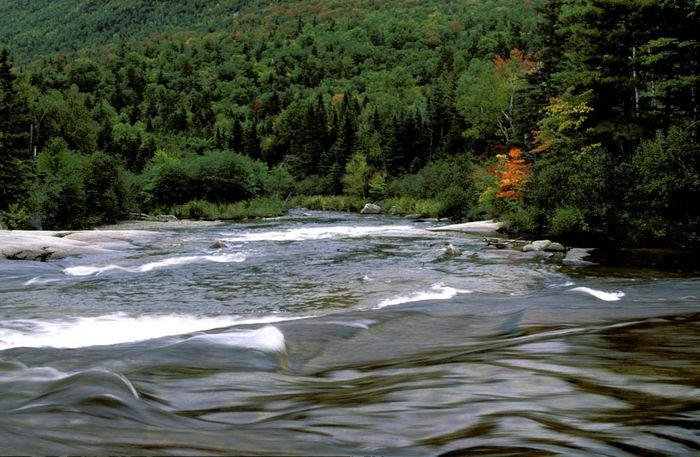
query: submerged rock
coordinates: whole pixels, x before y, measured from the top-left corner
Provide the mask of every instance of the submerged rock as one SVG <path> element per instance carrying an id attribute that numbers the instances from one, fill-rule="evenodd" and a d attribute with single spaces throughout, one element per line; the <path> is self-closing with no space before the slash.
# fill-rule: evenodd
<path id="1" fill-rule="evenodd" d="M 375 204 L 370 203 L 366 203 L 360 212 L 360 214 L 380 214 L 382 211 L 381 207 Z"/>

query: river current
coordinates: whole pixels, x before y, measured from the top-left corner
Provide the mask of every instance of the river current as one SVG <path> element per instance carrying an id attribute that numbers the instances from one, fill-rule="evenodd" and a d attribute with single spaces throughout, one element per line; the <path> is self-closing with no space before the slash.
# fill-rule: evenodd
<path id="1" fill-rule="evenodd" d="M 489 247 L 480 236 L 426 230 L 434 224 L 381 216 L 294 211 L 281 218 L 243 223 L 174 229 L 164 223 L 155 236 L 131 249 L 44 262 L 0 261 L 0 454 L 319 455 L 696 455 L 700 453 L 700 281 L 696 268 L 678 272 L 645 265 L 619 268 Z M 447 242 L 463 251 L 457 258 L 440 256 Z"/>

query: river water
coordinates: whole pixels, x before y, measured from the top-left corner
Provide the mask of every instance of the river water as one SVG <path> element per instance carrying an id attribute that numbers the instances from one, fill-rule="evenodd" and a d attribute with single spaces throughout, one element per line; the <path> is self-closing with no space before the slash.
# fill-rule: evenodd
<path id="1" fill-rule="evenodd" d="M 294 211 L 279 219 L 173 230 L 166 223 L 156 236 L 132 249 L 46 262 L 0 261 L 0 449 L 2 454 L 97 454 L 222 455 L 690 455 L 700 453 L 700 286 L 697 269 L 661 270 L 652 265 L 628 267 L 592 265 L 489 247 L 480 236 L 427 231 L 430 224 L 380 216 Z M 439 257 L 447 242 L 463 251 L 456 259 Z"/>

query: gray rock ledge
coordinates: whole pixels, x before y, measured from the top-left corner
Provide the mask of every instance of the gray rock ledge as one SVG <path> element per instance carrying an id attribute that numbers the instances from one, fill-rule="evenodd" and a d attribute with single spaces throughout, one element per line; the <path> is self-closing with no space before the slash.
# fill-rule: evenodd
<path id="1" fill-rule="evenodd" d="M 158 232 L 130 230 L 109 230 L 71 231 L 20 231 L 0 230 L 0 258 L 11 260 L 33 260 L 43 261 L 77 255 L 105 253 L 111 251 L 132 248 L 140 243 L 144 243 L 158 236 Z"/>

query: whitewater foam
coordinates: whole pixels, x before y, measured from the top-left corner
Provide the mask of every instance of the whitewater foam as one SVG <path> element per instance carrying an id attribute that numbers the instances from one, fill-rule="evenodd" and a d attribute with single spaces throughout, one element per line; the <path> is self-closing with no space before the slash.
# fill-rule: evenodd
<path id="1" fill-rule="evenodd" d="M 425 234 L 425 231 L 408 225 L 384 225 L 380 226 L 341 226 L 319 227 L 309 227 L 297 228 L 281 231 L 269 231 L 240 234 L 222 233 L 223 241 L 230 242 L 273 241 L 304 241 L 326 239 L 357 238 L 372 236 L 414 236 Z"/>
<path id="2" fill-rule="evenodd" d="M 594 289 L 586 287 L 575 287 L 577 288 L 570 289 L 570 291 L 577 292 L 581 292 L 589 294 L 601 300 L 606 301 L 618 301 L 626 295 L 622 291 L 607 292 Z"/>
<path id="3" fill-rule="evenodd" d="M 410 295 L 400 296 L 384 300 L 377 305 L 374 309 L 380 309 L 385 307 L 414 302 L 428 300 L 443 300 L 452 298 L 461 293 L 472 293 L 472 291 L 466 290 L 462 290 L 440 284 L 435 284 L 427 291 L 418 291 Z"/>
<path id="4" fill-rule="evenodd" d="M 102 316 L 55 320 L 17 320 L 0 322 L 0 350 L 18 347 L 31 347 L 76 348 L 129 343 L 170 336 L 181 335 L 237 325 L 266 324 L 289 320 L 285 317 L 267 316 L 255 318 L 245 318 L 238 316 L 217 316 L 211 317 L 203 316 L 179 315 L 130 316 L 124 313 L 115 313 Z"/>
<path id="5" fill-rule="evenodd" d="M 285 338 L 282 332 L 275 326 L 267 325 L 258 329 L 233 331 L 224 333 L 197 335 L 184 341 L 203 341 L 209 344 L 240 347 L 259 350 L 269 352 L 285 352 Z"/>
<path id="6" fill-rule="evenodd" d="M 246 256 L 241 253 L 234 253 L 232 254 L 209 255 L 203 256 L 192 256 L 172 257 L 157 261 L 144 264 L 137 267 L 131 268 L 124 267 L 112 264 L 104 266 L 92 266 L 94 265 L 66 267 L 63 271 L 66 275 L 73 276 L 85 276 L 98 275 L 105 272 L 115 270 L 123 271 L 133 273 L 142 273 L 165 268 L 189 264 L 206 262 L 225 263 L 238 263 L 246 261 Z"/>

